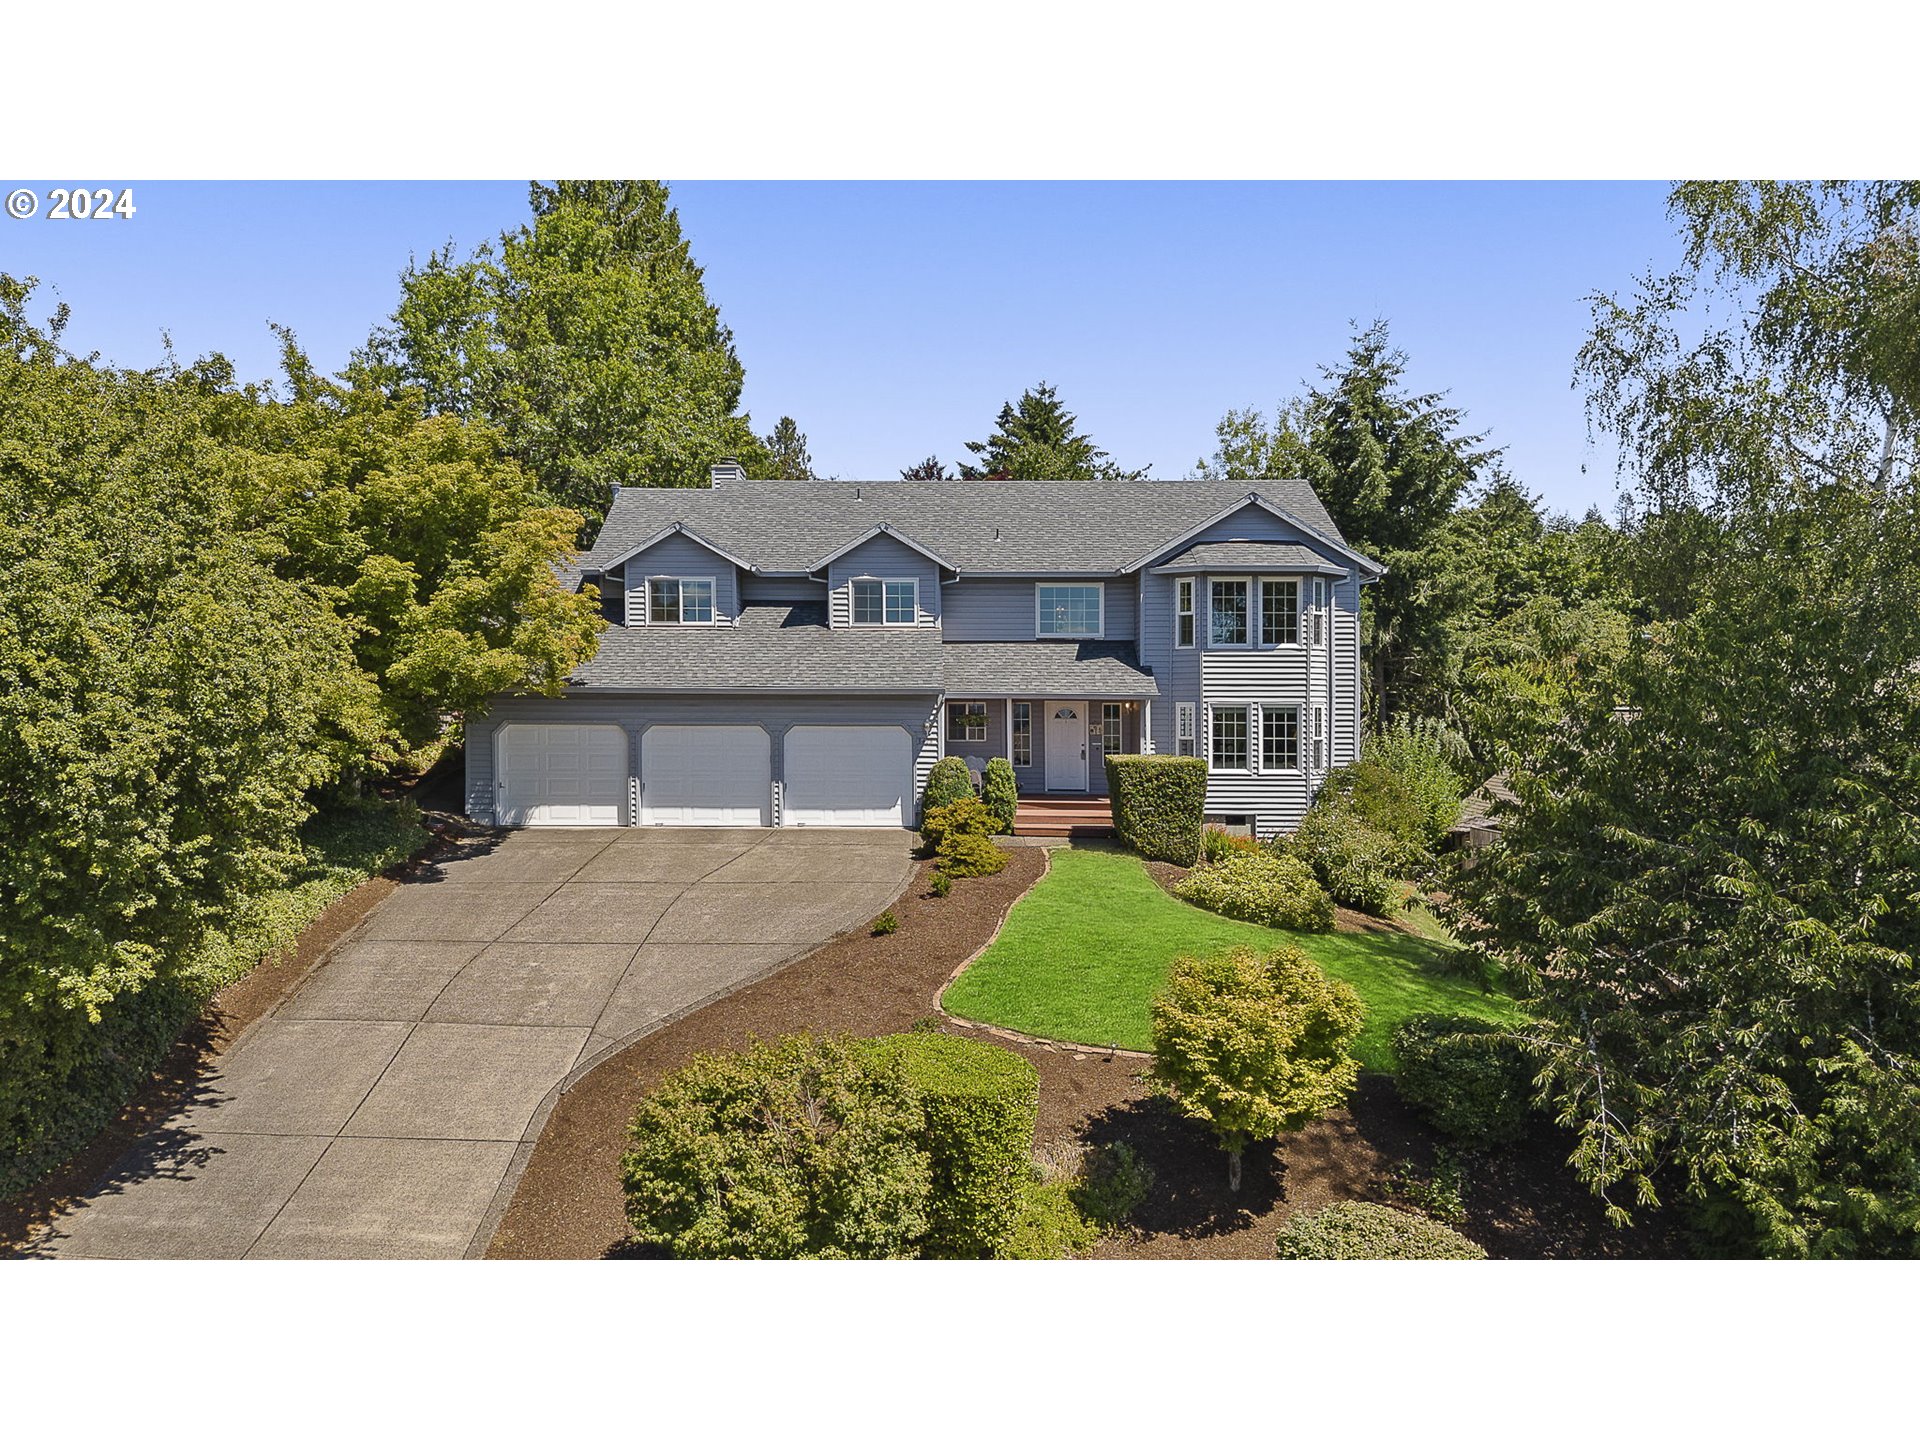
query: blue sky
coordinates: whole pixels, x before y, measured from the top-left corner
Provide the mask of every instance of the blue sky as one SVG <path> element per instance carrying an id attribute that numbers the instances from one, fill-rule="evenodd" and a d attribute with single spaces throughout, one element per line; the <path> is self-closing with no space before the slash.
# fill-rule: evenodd
<path id="1" fill-rule="evenodd" d="M 1611 450 L 1590 447 L 1572 364 L 1587 327 L 1589 291 L 1626 288 L 1638 272 L 1677 256 L 1659 185 L 1579 183 L 958 184 L 679 182 L 673 188 L 685 227 L 747 370 L 745 403 L 762 433 L 790 413 L 809 435 L 817 469 L 851 478 L 887 477 L 931 452 L 951 462 L 988 430 L 1001 403 L 1042 378 L 1055 384 L 1091 436 L 1123 463 L 1177 478 L 1211 447 L 1213 425 L 1228 407 L 1270 406 L 1344 351 L 1349 321 L 1386 317 L 1419 385 L 1444 390 L 1507 452 L 1511 470 L 1558 509 L 1610 508 L 1615 486 Z M 406 259 L 452 239 L 462 250 L 526 218 L 525 183 L 137 183 L 131 221 L 0 220 L 0 270 L 38 276 L 75 311 L 68 343 L 128 366 L 156 363 L 164 330 L 184 358 L 220 349 L 250 378 L 267 378 L 276 364 L 269 320 L 293 326 L 320 366 L 334 369 L 392 307 Z"/>

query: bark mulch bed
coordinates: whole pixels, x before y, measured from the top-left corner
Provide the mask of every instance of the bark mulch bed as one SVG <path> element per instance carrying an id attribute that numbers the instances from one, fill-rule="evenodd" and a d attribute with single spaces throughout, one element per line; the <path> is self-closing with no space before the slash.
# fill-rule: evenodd
<path id="1" fill-rule="evenodd" d="M 635 1042 L 590 1071 L 558 1100 L 490 1246 L 489 1259 L 622 1257 L 627 1233 L 617 1169 L 628 1117 L 651 1085 L 701 1051 L 740 1048 L 752 1039 L 802 1031 L 867 1035 L 897 1032 L 934 1013 L 933 998 L 954 970 L 985 943 L 1007 911 L 1044 870 L 1043 851 L 1016 848 L 1001 874 L 958 882 L 946 900 L 931 898 L 924 864 L 895 906 L 896 934 L 844 936 L 777 973 Z M 1438 1138 L 1383 1077 L 1365 1076 L 1352 1103 L 1281 1144 L 1250 1148 L 1240 1193 L 1227 1190 L 1225 1158 L 1205 1135 L 1145 1088 L 1138 1057 L 1114 1057 L 990 1037 L 1034 1062 L 1041 1080 L 1037 1142 L 1126 1140 L 1153 1168 L 1158 1178 L 1132 1232 L 1105 1240 L 1096 1253 L 1102 1258 L 1273 1258 L 1275 1234 L 1291 1213 L 1339 1199 L 1390 1200 L 1397 1166 L 1425 1175 Z M 1499 1257 L 1590 1257 L 1679 1254 L 1674 1236 L 1658 1226 L 1615 1231 L 1565 1168 L 1566 1141 L 1546 1127 L 1523 1144 L 1476 1163 L 1467 1175 L 1468 1234 Z M 942 1022 L 953 1033 L 986 1036 Z"/>

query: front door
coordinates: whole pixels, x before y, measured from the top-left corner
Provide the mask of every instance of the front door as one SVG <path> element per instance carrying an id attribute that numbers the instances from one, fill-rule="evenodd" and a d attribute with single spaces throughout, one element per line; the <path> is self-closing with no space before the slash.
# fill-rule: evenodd
<path id="1" fill-rule="evenodd" d="M 1088 788 L 1087 721 L 1088 706 L 1082 701 L 1056 701 L 1046 702 L 1045 753 L 1046 788 L 1050 791 L 1083 791 Z"/>

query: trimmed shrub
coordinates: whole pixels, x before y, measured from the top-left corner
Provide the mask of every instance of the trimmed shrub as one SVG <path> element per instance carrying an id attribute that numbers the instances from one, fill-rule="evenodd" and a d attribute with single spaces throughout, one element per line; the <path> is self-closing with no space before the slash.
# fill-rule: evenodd
<path id="1" fill-rule="evenodd" d="M 1426 1113 L 1435 1126 L 1458 1139 L 1478 1146 L 1516 1140 L 1527 1124 L 1536 1066 L 1521 1037 L 1510 1029 L 1486 1021 L 1460 1016 L 1424 1014 L 1408 1018 L 1394 1031 L 1393 1044 L 1398 1066 L 1395 1081 L 1403 1097 Z"/>
<path id="2" fill-rule="evenodd" d="M 1141 1160 L 1133 1147 L 1122 1141 L 1114 1141 L 1085 1155 L 1079 1179 L 1072 1191 L 1074 1201 L 1084 1215 L 1105 1230 L 1118 1229 L 1126 1223 L 1150 1191 L 1155 1179 L 1154 1171 Z"/>
<path id="3" fill-rule="evenodd" d="M 902 1063 L 870 1056 L 848 1040 L 797 1035 L 735 1053 L 700 1055 L 666 1079 L 634 1111 L 621 1171 L 634 1238 L 682 1258 L 892 1258 L 913 1256 L 928 1227 L 932 1167 L 924 1149 L 924 1109 Z"/>
<path id="4" fill-rule="evenodd" d="M 949 834 L 991 836 L 994 832 L 993 816 L 976 796 L 968 795 L 952 802 L 929 809 L 922 823 L 921 832 L 926 849 L 937 853 Z"/>
<path id="5" fill-rule="evenodd" d="M 1207 777 L 1206 763 L 1199 758 L 1162 755 L 1108 755 L 1106 767 L 1112 817 L 1118 840 L 1144 857 L 1182 865 L 1194 865 L 1200 853 Z"/>
<path id="6" fill-rule="evenodd" d="M 1005 757 L 995 756 L 987 762 L 982 779 L 981 798 L 996 822 L 996 833 L 1009 834 L 1013 832 L 1018 802 L 1017 781 L 1011 764 Z"/>
<path id="7" fill-rule="evenodd" d="M 952 887 L 952 878 L 943 870 L 935 868 L 930 885 L 930 892 L 934 898 L 945 898 L 950 894 Z"/>
<path id="8" fill-rule="evenodd" d="M 1038 1072 L 1026 1058 L 991 1043 L 938 1033 L 888 1036 L 870 1043 L 870 1052 L 897 1065 L 920 1100 L 925 1118 L 921 1144 L 931 1164 L 932 1188 L 928 1208 L 929 1229 L 921 1248 L 924 1255 L 937 1258 L 975 1258 L 993 1255 L 1011 1238 L 1027 1185 L 1038 1103 Z"/>
<path id="9" fill-rule="evenodd" d="M 898 920 L 893 911 L 890 909 L 883 912 L 873 921 L 870 933 L 877 937 L 896 933 L 898 926 Z"/>
<path id="10" fill-rule="evenodd" d="M 1008 865 L 1008 855 L 988 837 L 969 833 L 950 833 L 941 841 L 938 851 L 940 869 L 950 877 L 967 878 L 997 873 Z"/>
<path id="11" fill-rule="evenodd" d="M 956 756 L 948 756 L 937 761 L 930 769 L 923 796 L 922 808 L 924 813 L 966 798 L 975 798 L 976 792 L 971 773 L 964 760 Z"/>
<path id="12" fill-rule="evenodd" d="M 997 1252 L 996 1258 L 1015 1260 L 1048 1260 L 1072 1258 L 1089 1250 L 1101 1239 L 1101 1229 L 1080 1210 L 1068 1182 L 1057 1181 L 1048 1183 L 1029 1183 L 1022 1194 L 1020 1207 L 1009 1236 Z"/>
<path id="13" fill-rule="evenodd" d="M 1305 862 L 1292 855 L 1256 850 L 1251 852 L 1237 851 L 1215 863 L 1193 870 L 1176 884 L 1173 891 L 1179 898 L 1230 918 L 1297 931 L 1332 931 L 1334 923 L 1334 904 Z"/>
<path id="14" fill-rule="evenodd" d="M 1329 978 L 1297 946 L 1285 946 L 1261 956 L 1243 946 L 1213 957 L 1175 959 L 1166 986 L 1152 1003 L 1153 1079 L 1184 1115 L 1210 1126 L 1229 1156 L 1229 1188 L 1239 1188 L 1241 1152 L 1248 1141 L 1297 1130 L 1345 1099 L 1357 1080 L 1359 1066 L 1349 1049 L 1364 1025 L 1364 1006 L 1351 986 Z"/>
<path id="15" fill-rule="evenodd" d="M 1402 876 L 1404 848 L 1391 836 L 1361 820 L 1349 807 L 1316 803 L 1308 811 L 1291 837 L 1274 846 L 1305 861 L 1334 900 L 1364 913 L 1386 917 L 1405 907 L 1415 890 Z"/>
<path id="16" fill-rule="evenodd" d="M 1343 1201 L 1329 1204 L 1309 1214 L 1293 1217 L 1276 1238 L 1277 1257 L 1286 1260 L 1400 1259 L 1449 1260 L 1485 1260 L 1487 1252 L 1461 1234 L 1433 1220 L 1369 1202 Z"/>

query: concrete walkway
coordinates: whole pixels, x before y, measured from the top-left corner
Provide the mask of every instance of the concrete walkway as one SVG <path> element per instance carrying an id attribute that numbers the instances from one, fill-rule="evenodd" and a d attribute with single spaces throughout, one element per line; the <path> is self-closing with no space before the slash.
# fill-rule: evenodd
<path id="1" fill-rule="evenodd" d="M 94 1194 L 39 1235 L 28 1253 L 44 1256 L 142 1258 L 457 1258 L 484 1243 L 545 1119 L 545 1102 L 561 1082 L 631 1037 L 775 967 L 887 908 L 911 874 L 910 838 L 900 831 L 530 830 L 478 841 L 386 898 L 303 985 L 229 1049 L 186 1109 L 134 1146 Z"/>

